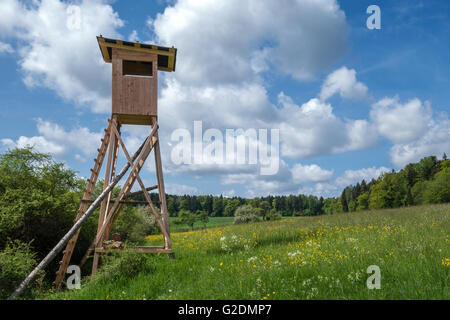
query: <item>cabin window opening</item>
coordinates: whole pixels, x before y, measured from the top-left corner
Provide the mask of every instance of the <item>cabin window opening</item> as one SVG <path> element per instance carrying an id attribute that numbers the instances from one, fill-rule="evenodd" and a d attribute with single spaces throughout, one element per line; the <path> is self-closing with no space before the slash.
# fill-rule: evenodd
<path id="1" fill-rule="evenodd" d="M 122 72 L 123 76 L 152 78 L 153 74 L 153 67 L 152 62 L 137 61 L 123 60 L 122 65 Z"/>

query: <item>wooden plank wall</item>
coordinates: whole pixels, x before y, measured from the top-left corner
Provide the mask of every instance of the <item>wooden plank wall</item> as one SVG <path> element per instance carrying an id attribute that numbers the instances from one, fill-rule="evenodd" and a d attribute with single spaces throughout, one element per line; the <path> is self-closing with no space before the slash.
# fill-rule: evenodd
<path id="1" fill-rule="evenodd" d="M 151 125 L 151 116 L 157 116 L 157 100 L 158 96 L 157 71 L 157 55 L 130 51 L 121 49 L 113 48 L 112 55 L 112 114 L 117 115 L 118 121 L 122 124 L 144 124 Z M 153 71 L 152 77 L 140 77 L 123 75 L 123 60 L 151 62 Z"/>

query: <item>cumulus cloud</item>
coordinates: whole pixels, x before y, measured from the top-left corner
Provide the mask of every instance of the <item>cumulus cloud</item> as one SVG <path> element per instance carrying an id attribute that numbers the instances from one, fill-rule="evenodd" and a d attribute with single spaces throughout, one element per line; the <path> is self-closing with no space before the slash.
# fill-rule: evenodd
<path id="1" fill-rule="evenodd" d="M 448 155 L 450 152 L 450 121 L 447 119 L 440 119 L 442 120 L 433 121 L 428 130 L 416 140 L 405 143 L 401 143 L 393 145 L 390 150 L 390 157 L 392 162 L 396 167 L 400 168 L 411 162 L 416 162 L 427 156 L 434 155 L 438 157 L 442 156 L 445 151 Z"/>
<path id="2" fill-rule="evenodd" d="M 361 82 L 357 81 L 356 76 L 356 71 L 353 69 L 349 69 L 344 66 L 328 75 L 322 86 L 322 88 L 319 96 L 321 100 L 326 100 L 336 94 L 339 94 L 342 98 L 353 99 L 361 99 L 367 95 L 368 87 Z"/>
<path id="3" fill-rule="evenodd" d="M 346 130 L 348 139 L 345 145 L 341 147 L 335 147 L 334 150 L 337 154 L 338 153 L 355 150 L 362 150 L 367 149 L 375 145 L 378 141 L 378 136 L 376 128 L 373 124 L 366 120 L 348 120 L 346 123 Z"/>
<path id="4" fill-rule="evenodd" d="M 14 50 L 11 46 L 10 44 L 6 43 L 0 41 L 0 54 L 5 53 L 13 53 L 14 51 Z"/>
<path id="5" fill-rule="evenodd" d="M 267 176 L 260 175 L 255 172 L 246 172 L 236 173 L 232 172 L 221 176 L 221 183 L 225 185 L 244 185 L 246 190 L 246 195 L 250 197 L 261 196 L 272 194 L 283 195 L 298 193 L 299 188 L 303 188 L 307 185 L 330 181 L 333 176 L 333 170 L 324 169 L 315 164 L 308 165 L 304 165 L 297 163 L 291 167 L 284 161 L 280 159 L 280 168 L 277 175 Z"/>
<path id="6" fill-rule="evenodd" d="M 291 170 L 287 164 L 281 159 L 279 171 L 276 175 L 264 176 L 259 174 L 256 170 L 244 172 L 230 172 L 230 173 L 221 175 L 220 180 L 223 185 L 244 185 L 246 192 L 246 196 L 252 197 L 273 194 L 288 194 L 294 191 L 296 184 L 293 180 L 293 175 Z"/>
<path id="7" fill-rule="evenodd" d="M 281 149 L 281 155 L 296 159 L 323 154 L 329 154 L 362 149 L 372 146 L 376 142 L 377 138 L 371 125 L 366 120 L 343 120 L 339 118 L 333 113 L 333 109 L 331 105 L 316 98 L 311 99 L 300 107 L 294 103 L 292 99 L 283 93 L 279 93 L 278 100 L 282 107 L 279 112 L 281 120 L 280 124 L 281 136 L 283 143 Z"/>
<path id="8" fill-rule="evenodd" d="M 423 102 L 417 98 L 412 99 L 402 104 L 398 96 L 390 98 L 384 98 L 373 105 L 370 113 L 371 121 L 376 128 L 379 134 L 385 137 L 391 141 L 393 145 L 390 149 L 390 158 L 392 163 L 399 169 L 409 163 L 418 161 L 425 156 L 433 155 L 440 156 L 445 152 L 450 151 L 450 122 L 445 114 L 441 114 L 434 117 L 430 102 Z"/>
<path id="9" fill-rule="evenodd" d="M 36 1 L 26 5 L 22 2 L 17 0 L 4 0 L 0 5 L 2 16 L 0 23 L 0 37 L 20 39 L 18 51 L 20 56 L 19 64 L 24 74 L 24 81 L 27 86 L 42 86 L 52 89 L 62 98 L 79 105 L 88 107 L 94 112 L 106 112 L 110 110 L 111 80 L 111 66 L 103 62 L 99 51 L 96 36 L 101 35 L 114 37 L 119 35 L 116 29 L 122 26 L 123 22 L 106 0 L 81 0 L 77 6 L 57 0 L 48 0 Z"/>
<path id="10" fill-rule="evenodd" d="M 291 171 L 293 176 L 293 181 L 296 183 L 301 184 L 313 182 L 318 182 L 327 181 L 331 179 L 333 175 L 333 170 L 327 170 L 323 169 L 315 164 L 309 165 L 305 165 L 297 164 L 293 166 Z"/>
<path id="11" fill-rule="evenodd" d="M 301 187 L 298 191 L 299 193 L 310 194 L 318 196 L 329 197 L 334 197 L 339 195 L 346 186 L 354 185 L 364 179 L 368 183 L 370 180 L 378 178 L 382 173 L 391 171 L 385 167 L 372 167 L 370 168 L 364 168 L 356 170 L 346 170 L 344 173 L 333 180 L 325 182 L 319 182 L 312 186 Z"/>
<path id="12" fill-rule="evenodd" d="M 326 170 L 315 164 L 309 165 L 295 164 L 291 169 L 283 160 L 280 171 L 280 175 L 263 177 L 250 173 L 230 174 L 223 177 L 222 183 L 226 185 L 233 185 L 240 184 L 245 186 L 246 192 L 246 196 L 250 197 L 274 195 L 302 194 L 329 197 L 334 197 L 339 196 L 343 189 L 350 185 L 354 185 L 364 179 L 367 182 L 378 178 L 381 174 L 392 171 L 386 167 L 375 167 L 363 168 L 355 170 L 347 170 L 343 173 L 335 178 L 333 178 L 333 170 Z"/>
<path id="13" fill-rule="evenodd" d="M 404 104 L 400 104 L 398 96 L 393 98 L 384 98 L 373 105 L 370 114 L 371 118 L 379 133 L 389 139 L 394 143 L 407 143 L 415 140 L 422 136 L 427 131 L 431 124 L 432 114 L 431 106 L 427 102 L 423 103 L 417 98 L 411 100 Z"/>
<path id="14" fill-rule="evenodd" d="M 34 147 L 37 150 L 44 153 L 49 153 L 53 155 L 58 156 L 64 154 L 65 148 L 60 145 L 50 141 L 41 136 L 37 136 L 31 137 L 20 136 L 16 141 L 8 138 L 0 139 L 4 146 L 11 149 L 16 148 Z"/>
<path id="15" fill-rule="evenodd" d="M 237 128 L 241 127 L 245 128 L 266 127 L 269 122 L 273 122 L 277 117 L 276 108 L 269 102 L 266 89 L 262 85 L 255 83 L 247 83 L 240 85 L 208 86 L 200 88 L 186 87 L 176 80 L 167 80 L 167 87 L 162 90 L 158 103 L 159 109 L 160 123 L 162 123 L 171 130 L 175 128 L 191 127 L 194 120 L 201 120 L 208 126 L 222 129 L 227 128 Z"/>
<path id="16" fill-rule="evenodd" d="M 180 195 L 191 194 L 189 195 L 195 194 L 199 194 L 199 190 L 195 187 L 187 185 L 181 184 L 169 183 L 165 188 L 166 193 L 174 195 Z"/>
<path id="17" fill-rule="evenodd" d="M 312 1 L 308 0 L 296 1 L 292 0 L 276 1 L 248 1 L 232 0 L 210 1 L 180 0 L 168 7 L 150 23 L 158 42 L 180 48 L 177 59 L 180 63 L 177 67 L 178 73 L 177 78 L 185 83 L 193 84 L 202 84 L 206 82 L 213 84 L 235 83 L 252 79 L 256 73 L 266 70 L 268 62 L 281 72 L 301 80 L 314 78 L 317 72 L 324 71 L 345 53 L 346 46 L 347 26 L 344 13 L 335 0 Z"/>
<path id="18" fill-rule="evenodd" d="M 57 157 L 65 156 L 68 152 L 76 150 L 80 152 L 85 156 L 89 156 L 94 155 L 99 145 L 100 140 L 103 136 L 103 132 L 95 133 L 84 127 L 78 127 L 67 131 L 57 124 L 39 118 L 37 120 L 37 130 L 40 135 L 38 136 L 29 137 L 21 136 L 15 141 L 9 138 L 1 139 L 1 143 L 8 148 L 22 148 L 30 145 L 40 152 L 52 154 Z M 74 157 L 79 161 L 81 161 L 82 156 L 78 154 Z"/>

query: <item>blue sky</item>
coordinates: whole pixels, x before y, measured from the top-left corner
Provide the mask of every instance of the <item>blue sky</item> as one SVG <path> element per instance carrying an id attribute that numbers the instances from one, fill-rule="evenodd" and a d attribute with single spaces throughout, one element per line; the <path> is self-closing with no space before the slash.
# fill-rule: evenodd
<path id="1" fill-rule="evenodd" d="M 269 194 L 309 193 L 326 196 L 335 196 L 348 184 L 378 176 L 383 171 L 400 168 L 425 156 L 450 154 L 449 89 L 450 64 L 449 60 L 450 4 L 446 1 L 289 1 L 218 1 L 214 3 L 185 0 L 175 1 L 111 1 L 95 0 L 73 1 L 44 0 L 35 2 L 4 0 L 0 6 L 6 17 L 0 24 L 0 150 L 30 144 L 64 162 L 82 176 L 88 174 L 110 111 L 110 65 L 102 62 L 95 35 L 177 46 L 178 52 L 176 73 L 160 74 L 160 112 L 161 142 L 167 192 L 176 193 L 240 195 L 248 197 Z M 280 169 L 276 175 L 261 176 L 257 166 L 247 165 L 239 166 L 215 164 L 175 165 L 170 155 L 176 142 L 170 139 L 174 130 L 186 128 L 192 133 L 194 120 L 202 120 L 204 129 L 266 128 L 280 130 Z M 132 152 L 148 133 L 148 127 L 124 128 L 124 137 Z M 366 26 L 367 6 L 377 4 L 381 10 L 381 30 L 369 30 Z M 67 29 L 68 6 L 80 7 L 81 23 L 79 28 Z M 145 182 L 150 185 L 155 181 L 153 165 L 149 165 L 142 173 Z"/>

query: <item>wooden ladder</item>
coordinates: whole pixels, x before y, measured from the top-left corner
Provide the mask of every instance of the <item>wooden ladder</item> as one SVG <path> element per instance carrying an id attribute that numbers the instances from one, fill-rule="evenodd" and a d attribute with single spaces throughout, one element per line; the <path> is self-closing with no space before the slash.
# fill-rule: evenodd
<path id="1" fill-rule="evenodd" d="M 89 179 L 87 179 L 87 184 L 84 190 L 83 197 L 82 199 L 91 199 L 102 165 L 104 158 L 106 154 L 111 136 L 111 120 L 109 120 L 109 124 L 105 130 L 105 135 L 102 141 L 101 147 L 98 149 L 98 153 L 96 158 L 94 161 L 94 166 L 91 170 L 91 175 Z M 63 252 L 63 257 L 59 264 L 59 268 L 56 274 L 56 278 L 54 282 L 54 287 L 58 288 L 64 278 L 72 256 L 79 234 L 81 229 L 79 229 L 69 241 L 66 246 L 65 250 Z M 74 223 L 79 220 L 89 207 L 90 203 L 85 201 L 81 201 Z"/>

